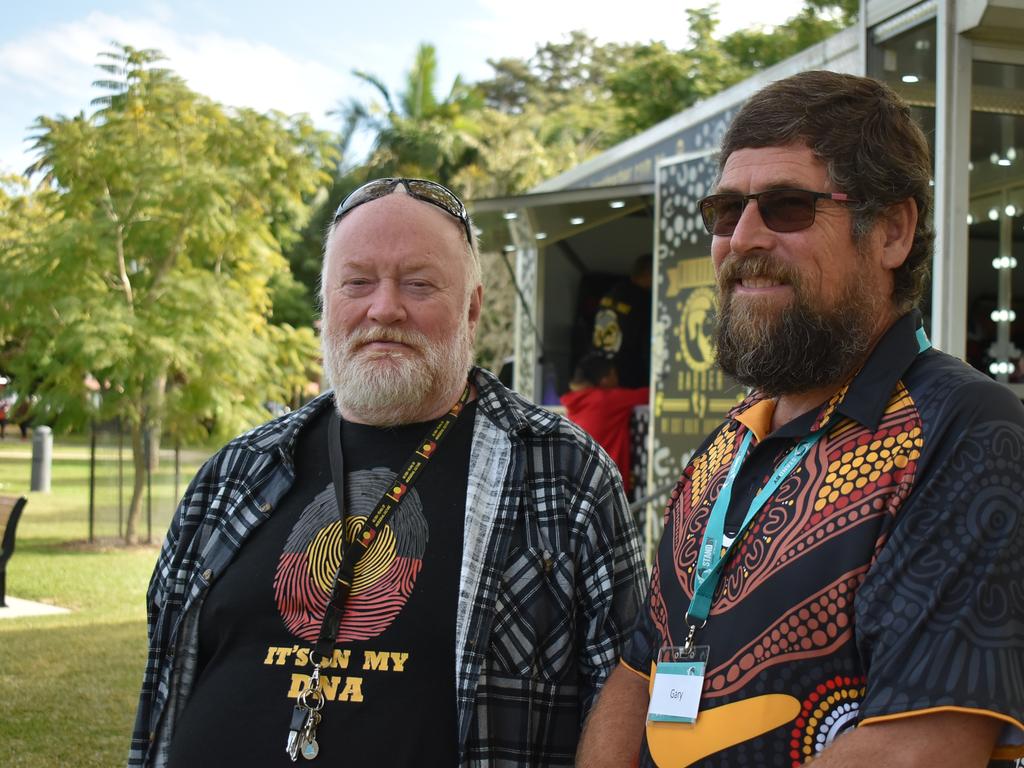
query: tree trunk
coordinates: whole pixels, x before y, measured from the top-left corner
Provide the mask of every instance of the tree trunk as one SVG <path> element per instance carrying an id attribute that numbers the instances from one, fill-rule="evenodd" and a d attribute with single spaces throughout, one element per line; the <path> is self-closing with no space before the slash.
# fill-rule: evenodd
<path id="1" fill-rule="evenodd" d="M 134 478 L 132 495 L 127 514 L 125 533 L 125 542 L 130 545 L 138 544 L 138 528 L 141 515 L 147 468 L 146 464 L 145 447 L 142 425 L 134 421 L 131 425 L 131 438 L 134 472 Z"/>
<path id="2" fill-rule="evenodd" d="M 162 416 L 166 393 L 167 373 L 161 373 L 147 386 L 145 403 L 142 408 L 142 417 L 139 423 L 132 422 L 131 431 L 133 462 L 135 473 L 132 496 L 128 511 L 125 533 L 126 544 L 136 544 L 139 540 L 139 530 L 146 485 L 147 472 L 153 472 L 157 470 L 162 428 Z"/>

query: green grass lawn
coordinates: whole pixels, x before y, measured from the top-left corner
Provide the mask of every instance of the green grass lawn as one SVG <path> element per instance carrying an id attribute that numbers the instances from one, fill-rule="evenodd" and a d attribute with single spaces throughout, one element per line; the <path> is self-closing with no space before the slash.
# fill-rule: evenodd
<path id="1" fill-rule="evenodd" d="M 161 453 L 161 466 L 152 483 L 153 544 L 130 548 L 111 545 L 117 534 L 117 445 L 101 446 L 97 459 L 95 544 L 88 544 L 89 478 L 89 447 L 82 440 L 55 441 L 52 489 L 50 493 L 29 493 L 30 444 L 9 438 L 0 443 L 0 495 L 27 495 L 29 500 L 19 525 L 16 550 L 7 567 L 7 593 L 12 596 L 71 608 L 70 614 L 0 620 L 0 766 L 117 766 L 125 762 L 146 653 L 145 592 L 162 538 L 173 510 L 174 464 L 172 452 Z M 208 451 L 183 451 L 179 494 Z M 126 484 L 131 480 L 130 452 L 124 451 Z M 125 489 L 123 505 L 127 507 L 131 487 Z M 146 533 L 144 512 L 141 533 Z"/>

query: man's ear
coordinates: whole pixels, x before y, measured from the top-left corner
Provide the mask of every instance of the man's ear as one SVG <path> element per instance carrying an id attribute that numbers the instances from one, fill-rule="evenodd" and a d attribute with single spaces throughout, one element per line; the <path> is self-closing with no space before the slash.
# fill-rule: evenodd
<path id="1" fill-rule="evenodd" d="M 468 320 L 471 336 L 471 338 L 475 338 L 475 330 L 481 314 L 482 308 L 482 303 L 483 285 L 477 285 L 470 294 L 468 310 Z"/>
<path id="2" fill-rule="evenodd" d="M 912 247 L 918 219 L 918 212 L 916 202 L 913 198 L 909 198 L 890 206 L 881 215 L 878 224 L 881 228 L 880 235 L 883 239 L 882 246 L 882 266 L 888 269 L 896 269 L 904 263 Z"/>

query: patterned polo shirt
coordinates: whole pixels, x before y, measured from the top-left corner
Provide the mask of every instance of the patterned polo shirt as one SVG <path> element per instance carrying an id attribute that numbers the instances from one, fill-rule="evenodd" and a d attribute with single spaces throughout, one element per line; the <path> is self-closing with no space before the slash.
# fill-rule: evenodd
<path id="1" fill-rule="evenodd" d="M 662 767 L 799 766 L 851 727 L 942 711 L 982 713 L 1006 724 L 992 763 L 1024 756 L 1024 409 L 1010 391 L 952 357 L 932 349 L 919 354 L 915 333 L 921 317 L 915 312 L 901 318 L 881 340 L 862 369 L 826 403 L 768 434 L 775 402 L 756 393 L 737 406 L 687 465 L 669 504 L 648 598 L 623 659 L 629 668 L 649 679 L 660 647 L 683 645 L 688 631 L 684 617 L 692 596 L 694 566 L 711 509 L 742 439 L 751 430 L 755 441 L 735 481 L 725 534 L 736 532 L 757 491 L 798 441 L 814 431 L 825 434 L 770 497 L 729 555 L 706 624 L 696 635 L 696 644 L 710 647 L 699 716 L 695 725 L 648 721 L 641 765 Z"/>

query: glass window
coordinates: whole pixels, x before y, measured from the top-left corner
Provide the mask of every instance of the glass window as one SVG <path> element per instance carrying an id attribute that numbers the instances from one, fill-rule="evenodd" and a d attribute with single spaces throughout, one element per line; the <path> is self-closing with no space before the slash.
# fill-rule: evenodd
<path id="1" fill-rule="evenodd" d="M 972 96 L 969 207 L 968 340 L 967 357 L 971 364 L 1002 382 L 1024 382 L 1024 370 L 1020 351 L 1024 346 L 1024 180 L 1024 67 L 1012 64 L 974 61 L 972 76 Z"/>
<path id="2" fill-rule="evenodd" d="M 936 23 L 934 18 L 904 31 L 888 22 L 877 27 L 869 34 L 868 61 L 868 75 L 886 83 L 910 105 L 912 114 L 921 127 L 929 143 L 929 149 L 934 159 L 936 84 Z M 931 282 L 927 281 L 921 307 L 926 324 L 931 315 Z"/>

